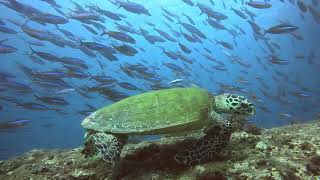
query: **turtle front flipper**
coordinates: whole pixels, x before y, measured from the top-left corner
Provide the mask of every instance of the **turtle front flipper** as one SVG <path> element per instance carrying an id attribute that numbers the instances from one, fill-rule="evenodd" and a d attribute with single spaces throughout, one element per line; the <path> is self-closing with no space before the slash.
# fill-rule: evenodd
<path id="1" fill-rule="evenodd" d="M 205 136 L 203 137 L 194 144 L 191 145 L 188 149 L 184 150 L 183 150 L 175 155 L 175 160 L 179 163 L 185 165 L 192 165 L 200 163 L 206 161 L 210 160 L 224 148 L 228 143 L 230 139 L 231 131 L 231 125 L 229 121 L 225 120 L 224 119 L 224 123 L 220 123 L 213 126 L 207 129 L 205 133 Z"/>
<path id="2" fill-rule="evenodd" d="M 116 135 L 109 134 L 102 132 L 99 132 L 92 134 L 88 137 L 83 150 L 82 153 L 86 155 L 86 156 L 90 156 L 96 158 L 101 158 L 105 161 L 113 165 L 117 164 L 119 160 L 122 148 L 124 146 L 124 142 L 121 138 L 114 136 Z"/>

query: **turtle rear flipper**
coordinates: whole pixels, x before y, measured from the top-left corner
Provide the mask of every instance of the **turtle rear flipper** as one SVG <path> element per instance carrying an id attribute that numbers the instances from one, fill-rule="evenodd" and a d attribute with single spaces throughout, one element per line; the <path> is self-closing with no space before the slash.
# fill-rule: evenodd
<path id="1" fill-rule="evenodd" d="M 178 163 L 185 165 L 192 165 L 200 163 L 204 161 L 210 160 L 224 148 L 228 143 L 230 139 L 231 132 L 231 128 L 230 123 L 224 123 L 226 124 L 216 125 L 206 130 L 206 135 L 202 138 L 196 143 L 192 145 L 186 150 L 184 150 L 176 154 L 175 159 Z"/>

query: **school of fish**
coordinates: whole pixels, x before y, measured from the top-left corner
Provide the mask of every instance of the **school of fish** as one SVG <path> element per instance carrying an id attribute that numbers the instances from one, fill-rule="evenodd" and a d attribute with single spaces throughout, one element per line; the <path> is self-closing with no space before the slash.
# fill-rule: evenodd
<path id="1" fill-rule="evenodd" d="M 85 0 L 83 4 L 73 0 L 67 0 L 70 6 L 66 6 L 53 0 L 35 0 L 44 5 L 49 11 L 34 6 L 21 0 L 0 0 L 0 7 L 17 15 L 10 17 L 0 17 L 0 48 L 1 64 L 10 63 L 14 69 L 0 68 L 0 114 L 10 110 L 10 108 L 27 110 L 35 113 L 47 112 L 46 116 L 64 116 L 72 114 L 81 115 L 81 119 L 102 106 L 142 92 L 172 87 L 197 85 L 216 93 L 225 92 L 243 94 L 255 102 L 261 114 L 277 114 L 277 118 L 284 119 L 286 123 L 299 120 L 296 106 L 306 113 L 311 112 L 317 114 L 310 109 L 319 105 L 320 89 L 309 88 L 302 80 L 281 68 L 289 68 L 294 61 L 302 61 L 310 66 L 319 66 L 319 53 L 312 50 L 295 54 L 296 60 L 287 58 L 280 53 L 286 50 L 281 42 L 286 40 L 295 45 L 304 40 L 304 35 L 301 31 L 303 22 L 306 16 L 312 17 L 312 23 L 320 29 L 320 0 L 305 1 L 299 0 L 263 1 L 247 1 L 243 0 L 217 1 L 176 0 L 183 8 L 171 9 L 171 7 L 159 6 L 151 10 L 150 3 L 143 4 L 139 1 L 113 0 L 104 0 L 105 6 L 100 6 Z M 292 19 L 288 16 L 279 17 L 272 26 L 265 26 L 259 16 L 259 12 L 265 12 L 278 6 L 293 6 L 301 18 L 300 24 L 296 26 L 297 19 Z M 32 123 L 32 118 L 19 113 L 20 117 L 12 115 L 12 119 L 0 120 L 0 130 L 20 127 Z M 263 55 L 256 55 L 254 59 L 245 57 L 237 50 L 244 45 L 251 54 L 258 50 L 263 52 Z M 276 111 L 269 107 L 271 101 L 280 107 Z M 246 44 L 245 38 L 254 38 L 254 43 Z M 46 128 L 54 127 L 54 122 L 41 125 Z M 294 101 L 309 102 L 298 105 Z M 216 32 L 223 33 L 223 36 L 216 36 Z M 69 28 L 69 24 L 80 29 Z M 221 80 L 230 77 L 229 81 Z M 267 80 L 266 76 L 272 78 Z"/>

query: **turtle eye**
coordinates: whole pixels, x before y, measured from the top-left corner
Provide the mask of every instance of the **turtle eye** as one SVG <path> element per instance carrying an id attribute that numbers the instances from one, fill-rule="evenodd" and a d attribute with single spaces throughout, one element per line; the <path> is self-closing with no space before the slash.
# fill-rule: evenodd
<path id="1" fill-rule="evenodd" d="M 240 102 L 240 106 L 243 108 L 248 108 L 250 106 L 247 104 L 242 102 L 241 104 Z"/>

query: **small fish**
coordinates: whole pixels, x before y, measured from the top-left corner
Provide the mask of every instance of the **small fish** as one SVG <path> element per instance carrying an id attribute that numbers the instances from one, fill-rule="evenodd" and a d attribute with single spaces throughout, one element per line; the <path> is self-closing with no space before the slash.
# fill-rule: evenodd
<path id="1" fill-rule="evenodd" d="M 164 40 L 162 37 L 154 35 L 144 35 L 144 37 L 149 43 L 153 44 L 157 42 L 165 42 L 165 38 Z"/>
<path id="2" fill-rule="evenodd" d="M 224 1 L 222 1 L 224 9 L 226 10 L 226 6 Z"/>
<path id="3" fill-rule="evenodd" d="M 289 63 L 289 61 L 284 59 L 281 59 L 273 55 L 272 55 L 269 61 L 270 62 L 273 64 L 282 65 L 288 65 Z"/>
<path id="4" fill-rule="evenodd" d="M 161 36 L 168 40 L 172 42 L 176 42 L 178 41 L 165 32 L 159 29 L 155 28 L 153 29 L 158 32 Z"/>
<path id="5" fill-rule="evenodd" d="M 207 16 L 217 20 L 219 21 L 220 20 L 224 20 L 228 18 L 229 17 L 225 15 L 216 11 L 215 11 L 209 6 L 205 4 L 200 4 L 202 3 L 197 2 L 196 6 L 201 10 L 201 14 L 203 14 L 203 13 L 207 15 Z"/>
<path id="6" fill-rule="evenodd" d="M 83 110 L 78 110 L 80 111 L 76 111 L 81 115 L 86 116 L 90 116 L 88 115 L 92 114 L 93 111 Z"/>
<path id="7" fill-rule="evenodd" d="M 171 30 L 173 29 L 169 30 L 171 31 L 173 35 L 177 37 L 181 37 L 181 33 L 175 30 Z"/>
<path id="8" fill-rule="evenodd" d="M 150 16 L 151 16 L 150 12 L 142 5 L 140 4 L 128 1 L 116 1 L 116 4 L 123 8 L 127 11 L 137 14 L 144 14 Z"/>
<path id="9" fill-rule="evenodd" d="M 190 53 L 192 52 L 190 49 L 183 44 L 178 41 L 179 46 L 182 51 L 189 54 Z"/>
<path id="10" fill-rule="evenodd" d="M 291 92 L 292 95 L 299 98 L 306 98 L 313 97 L 309 94 L 308 94 L 300 92 Z"/>
<path id="11" fill-rule="evenodd" d="M 136 29 L 132 26 L 125 25 L 117 23 L 114 23 L 117 25 L 116 28 L 117 29 L 121 32 L 127 32 L 129 33 L 141 35 L 141 31 L 137 29 Z"/>
<path id="12" fill-rule="evenodd" d="M 9 34 L 17 34 L 18 32 L 12 29 L 5 26 L 0 25 L 0 32 L 1 32 Z"/>
<path id="13" fill-rule="evenodd" d="M 233 50 L 234 49 L 232 44 L 228 43 L 229 42 L 215 40 L 217 45 L 218 44 L 219 44 L 226 48 L 230 50 Z"/>
<path id="14" fill-rule="evenodd" d="M 320 24 L 320 11 L 315 7 L 309 5 L 308 7 L 309 11 L 313 17 L 316 23 Z"/>
<path id="15" fill-rule="evenodd" d="M 130 83 L 126 82 L 118 82 L 117 84 L 121 87 L 128 90 L 141 90 L 141 89 L 134 85 Z"/>
<path id="16" fill-rule="evenodd" d="M 77 47 L 79 48 L 78 49 L 87 55 L 87 56 L 95 58 L 96 57 L 98 56 L 85 46 L 81 45 Z"/>
<path id="17" fill-rule="evenodd" d="M 97 12 L 106 16 L 111 19 L 118 21 L 122 20 L 121 19 L 121 17 L 116 13 L 114 13 L 110 11 L 101 9 L 97 6 L 93 6 L 92 9 Z"/>
<path id="18" fill-rule="evenodd" d="M 41 0 L 51 5 L 52 7 L 57 8 L 62 8 L 62 6 L 56 3 L 55 0 Z"/>
<path id="19" fill-rule="evenodd" d="M 98 82 L 103 83 L 109 83 L 111 84 L 116 82 L 117 80 L 109 76 L 106 76 L 102 75 L 104 76 L 98 75 L 89 75 L 92 77 L 89 79 L 92 79 Z"/>
<path id="20" fill-rule="evenodd" d="M 48 123 L 40 125 L 45 128 L 51 128 L 55 126 L 55 124 L 53 123 Z"/>
<path id="21" fill-rule="evenodd" d="M 266 106 L 257 106 L 259 109 L 267 113 L 272 113 L 270 109 L 269 111 L 269 108 Z"/>
<path id="22" fill-rule="evenodd" d="M 246 4 L 252 7 L 259 9 L 264 9 L 272 7 L 272 6 L 271 4 L 264 1 L 249 1 L 251 2 L 246 2 Z"/>
<path id="23" fill-rule="evenodd" d="M 179 52 L 175 54 L 183 61 L 189 64 L 193 64 L 194 59 L 193 61 L 193 59 L 189 59 L 189 57 L 183 55 L 183 54 Z"/>
<path id="24" fill-rule="evenodd" d="M 30 123 L 32 121 L 28 119 L 18 119 L 14 121 L 8 123 L 9 126 L 14 127 L 19 127 L 27 123 Z"/>
<path id="25" fill-rule="evenodd" d="M 173 19 L 166 14 L 163 14 L 164 17 L 169 21 L 173 23 L 175 21 Z"/>
<path id="26" fill-rule="evenodd" d="M 7 101 L 8 102 L 15 103 L 15 104 L 19 102 L 19 100 L 15 98 L 6 96 L 0 96 L 0 100 Z"/>
<path id="27" fill-rule="evenodd" d="M 74 19 L 82 22 L 87 21 L 85 22 L 92 21 L 102 21 L 102 19 L 97 13 L 93 12 L 88 12 L 84 11 L 82 12 L 81 12 L 69 15 L 68 19 L 69 18 Z"/>
<path id="28" fill-rule="evenodd" d="M 34 83 L 39 86 L 47 90 L 53 90 L 51 89 L 58 90 L 64 89 L 66 88 L 70 88 L 70 85 L 69 85 L 64 81 L 59 78 L 60 79 L 53 79 L 45 78 L 42 80 L 41 81 L 41 77 L 39 80 L 33 80 L 33 84 Z"/>
<path id="29" fill-rule="evenodd" d="M 99 53 L 104 57 L 110 61 L 118 61 L 118 58 L 117 57 L 113 55 L 114 51 L 114 49 L 110 47 L 107 47 L 101 50 L 99 50 Z"/>
<path id="30" fill-rule="evenodd" d="M 29 41 L 25 41 L 30 45 L 37 46 L 45 46 L 45 44 L 39 41 L 27 40 Z"/>
<path id="31" fill-rule="evenodd" d="M 83 24 L 81 25 L 84 27 L 90 32 L 95 35 L 99 35 L 99 33 L 91 27 L 87 25 Z"/>
<path id="32" fill-rule="evenodd" d="M 183 79 L 176 79 L 171 81 L 167 84 L 175 84 L 179 83 L 183 81 Z"/>
<path id="33" fill-rule="evenodd" d="M 228 69 L 224 66 L 218 65 L 217 66 L 213 66 L 211 67 L 219 71 L 228 71 Z"/>
<path id="34" fill-rule="evenodd" d="M 34 96 L 35 98 L 40 101 L 47 104 L 58 105 L 69 105 L 69 103 L 62 98 L 58 97 L 40 96 L 42 97 L 35 95 Z"/>
<path id="35" fill-rule="evenodd" d="M 100 36 L 106 35 L 106 34 L 111 37 L 118 40 L 125 42 L 131 43 L 134 44 L 136 43 L 135 39 L 128 35 L 121 32 L 113 31 L 104 31 Z"/>
<path id="36" fill-rule="evenodd" d="M 43 71 L 39 72 L 38 70 L 38 72 L 36 71 L 32 73 L 32 77 L 33 76 L 39 79 L 52 80 L 60 79 L 61 78 L 65 78 L 69 76 L 69 74 L 67 72 L 59 70 L 51 70 L 47 71 Z"/>
<path id="37" fill-rule="evenodd" d="M 249 20 L 246 22 L 248 22 L 252 29 L 256 34 L 260 34 L 261 27 L 253 21 Z"/>
<path id="38" fill-rule="evenodd" d="M 195 25 L 195 23 L 191 17 L 183 13 L 182 15 L 185 16 L 192 25 Z"/>
<path id="39" fill-rule="evenodd" d="M 211 54 L 212 52 L 212 51 L 205 47 L 203 47 L 204 50 Z"/>
<path id="40" fill-rule="evenodd" d="M 39 51 L 34 50 L 30 45 L 29 49 L 30 48 L 32 52 L 32 54 L 35 54 L 43 59 L 53 62 L 57 62 L 59 58 L 58 56 L 45 52 Z"/>
<path id="41" fill-rule="evenodd" d="M 0 25 L 6 25 L 6 23 L 2 20 L 0 20 Z"/>
<path id="42" fill-rule="evenodd" d="M 196 42 L 198 41 L 193 37 L 195 36 L 188 35 L 190 34 L 184 33 L 181 29 L 180 27 L 180 31 L 184 38 L 190 42 L 194 42 L 192 43 Z"/>
<path id="43" fill-rule="evenodd" d="M 207 20 L 208 24 L 214 28 L 218 29 L 219 30 L 226 30 L 228 29 L 224 26 L 218 21 L 214 20 L 211 18 L 207 18 Z"/>
<path id="44" fill-rule="evenodd" d="M 28 93 L 32 92 L 32 88 L 25 84 L 18 82 L 10 80 L 11 81 L 7 80 L 6 82 L 0 82 L 0 87 L 5 87 L 5 88 L 10 90 L 14 90 L 21 93 Z"/>
<path id="45" fill-rule="evenodd" d="M 207 38 L 205 34 L 202 33 L 199 29 L 192 25 L 187 23 L 184 23 L 179 20 L 178 21 L 179 25 L 180 24 L 186 29 L 190 32 L 195 34 L 200 37 L 200 38 L 205 39 Z"/>
<path id="46" fill-rule="evenodd" d="M 283 112 L 279 113 L 280 118 L 286 119 L 291 118 L 294 116 L 288 113 L 281 113 Z"/>
<path id="47" fill-rule="evenodd" d="M 150 26 L 155 27 L 156 25 L 154 23 L 150 22 L 145 22 Z"/>
<path id="48" fill-rule="evenodd" d="M 118 46 L 112 45 L 116 50 L 117 50 L 123 54 L 129 56 L 133 56 L 139 52 L 134 48 L 128 45 L 124 45 L 126 44 Z"/>
<path id="49" fill-rule="evenodd" d="M 182 0 L 183 2 L 191 6 L 194 6 L 194 3 L 190 0 Z"/>
<path id="50" fill-rule="evenodd" d="M 28 17 L 32 20 L 42 24 L 47 24 L 45 23 L 52 24 L 56 24 L 54 25 L 61 24 L 65 24 L 69 22 L 69 20 L 61 16 L 59 16 L 47 13 L 39 13 L 41 14 L 37 13 L 39 14 L 33 14 L 30 16 Z"/>
<path id="51" fill-rule="evenodd" d="M 28 102 L 26 103 L 17 103 L 17 106 L 22 107 L 26 109 L 32 110 L 45 111 L 50 110 L 50 108 L 41 104 L 32 102 Z"/>
<path id="52" fill-rule="evenodd" d="M 103 31 L 107 28 L 106 27 L 100 23 L 97 22 L 92 20 L 87 20 L 83 21 L 80 21 L 89 25 L 95 26 L 94 27 L 97 29 Z"/>
<path id="53" fill-rule="evenodd" d="M 86 106 L 87 106 L 89 110 L 94 111 L 98 110 L 97 109 L 97 108 L 89 104 L 86 104 Z"/>
<path id="54" fill-rule="evenodd" d="M 264 35 L 268 33 L 273 34 L 277 34 L 290 33 L 295 31 L 300 28 L 297 27 L 289 24 L 279 24 L 281 25 L 277 25 L 270 28 L 264 32 Z"/>
<path id="55" fill-rule="evenodd" d="M 9 45 L 0 44 L 0 53 L 13 53 L 17 51 L 17 48 L 14 47 Z"/>
<path id="56" fill-rule="evenodd" d="M 307 12 L 308 8 L 307 7 L 302 0 L 297 0 L 297 4 L 299 8 L 302 12 Z"/>
<path id="57" fill-rule="evenodd" d="M 80 39 L 80 44 L 81 46 L 85 46 L 87 48 L 91 50 L 95 50 L 97 51 L 102 50 L 108 46 L 106 46 L 100 43 L 94 42 L 85 42 L 81 40 Z"/>
<path id="58" fill-rule="evenodd" d="M 232 7 L 231 10 L 236 14 L 243 19 L 247 19 L 247 17 L 241 10 L 235 9 Z"/>
<path id="59" fill-rule="evenodd" d="M 7 129 L 18 128 L 26 125 L 27 124 L 31 123 L 31 120 L 29 119 L 20 118 L 22 119 L 17 119 L 13 121 L 5 122 L 1 122 L 0 125 L 0 129 Z"/>
<path id="60" fill-rule="evenodd" d="M 83 60 L 78 58 L 68 57 L 64 56 L 58 59 L 59 61 L 60 62 L 64 64 L 74 65 L 75 66 L 80 67 L 84 69 L 88 69 L 88 64 L 87 66 L 86 61 Z"/>
<path id="61" fill-rule="evenodd" d="M 171 51 L 166 51 L 165 48 L 164 48 L 160 46 L 158 47 L 161 48 L 163 53 L 168 57 L 174 60 L 177 60 L 178 58 L 178 57 L 175 52 Z"/>
<path id="62" fill-rule="evenodd" d="M 172 17 L 179 19 L 179 16 L 175 14 L 164 8 L 161 9 L 169 16 Z"/>
<path id="63" fill-rule="evenodd" d="M 56 94 L 63 94 L 75 91 L 75 89 L 71 88 L 66 88 L 68 89 L 63 89 L 53 92 Z"/>

